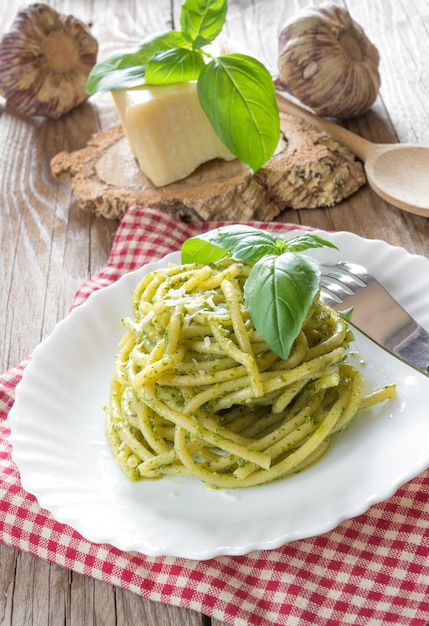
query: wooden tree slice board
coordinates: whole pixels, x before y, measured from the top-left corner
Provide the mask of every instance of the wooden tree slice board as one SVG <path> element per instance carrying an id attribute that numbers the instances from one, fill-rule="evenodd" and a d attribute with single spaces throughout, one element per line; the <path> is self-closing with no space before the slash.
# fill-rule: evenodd
<path id="1" fill-rule="evenodd" d="M 121 126 L 116 126 L 94 135 L 85 148 L 71 153 L 61 152 L 51 160 L 51 171 L 56 176 L 69 174 L 72 189 L 82 209 L 110 219 L 120 219 L 131 205 L 142 205 L 163 210 L 186 221 L 225 220 L 273 220 L 286 206 L 296 209 L 332 206 L 353 194 L 366 182 L 363 166 L 348 149 L 340 145 L 328 135 L 296 118 L 281 114 L 281 138 L 275 154 L 254 176 L 247 166 L 237 159 L 229 162 L 217 159 L 204 164 L 186 178 L 163 187 L 155 187 L 141 171 L 129 148 Z"/>

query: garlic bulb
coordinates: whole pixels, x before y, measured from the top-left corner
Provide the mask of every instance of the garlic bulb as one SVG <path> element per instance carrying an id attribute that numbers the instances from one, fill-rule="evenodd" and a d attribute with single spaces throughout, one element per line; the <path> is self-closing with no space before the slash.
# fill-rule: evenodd
<path id="1" fill-rule="evenodd" d="M 336 5 L 327 4 L 316 7 L 308 7 L 300 12 L 285 24 L 279 36 L 279 54 L 278 61 L 281 86 L 320 115 L 342 118 L 350 118 L 366 112 L 375 101 L 380 85 L 378 50 L 369 40 L 360 26 L 354 21 L 346 10 Z"/>
<path id="2" fill-rule="evenodd" d="M 68 112 L 90 96 L 85 90 L 86 79 L 96 61 L 98 49 L 97 41 L 81 21 L 70 15 L 62 15 L 46 4 L 37 3 L 28 6 L 18 13 L 9 32 L 4 35 L 0 44 L 0 92 L 24 115 L 38 115 L 56 119 Z"/>

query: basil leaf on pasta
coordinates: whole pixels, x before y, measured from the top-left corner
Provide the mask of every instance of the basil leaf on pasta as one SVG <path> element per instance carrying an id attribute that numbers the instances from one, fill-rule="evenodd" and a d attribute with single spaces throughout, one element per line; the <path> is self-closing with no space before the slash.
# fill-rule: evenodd
<path id="1" fill-rule="evenodd" d="M 320 276 L 320 269 L 318 263 L 310 258 L 292 253 L 285 253 L 279 256 L 272 255 L 263 258 L 254 265 L 245 284 L 244 291 L 245 301 L 256 330 L 274 352 L 284 359 L 289 356 L 292 345 L 299 333 L 315 296 L 319 288 Z"/>

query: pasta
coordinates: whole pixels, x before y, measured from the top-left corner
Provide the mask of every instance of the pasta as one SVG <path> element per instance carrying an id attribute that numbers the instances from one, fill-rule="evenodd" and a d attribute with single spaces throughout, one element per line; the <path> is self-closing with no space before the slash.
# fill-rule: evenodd
<path id="1" fill-rule="evenodd" d="M 279 358 L 257 334 L 244 303 L 243 287 L 251 266 L 229 259 L 210 265 L 176 265 L 154 271 L 145 276 L 133 292 L 133 317 L 122 320 L 126 329 L 115 362 L 108 405 L 105 410 L 105 431 L 116 461 L 130 480 L 155 479 L 167 475 L 193 475 L 210 485 L 222 488 L 248 487 L 274 481 L 304 469 L 315 462 L 325 453 L 336 434 L 346 428 L 361 406 L 367 407 L 394 396 L 394 386 L 386 387 L 367 396 L 363 395 L 364 382 L 358 369 L 346 362 L 352 334 L 347 322 L 336 312 L 316 298 L 286 361 Z"/>

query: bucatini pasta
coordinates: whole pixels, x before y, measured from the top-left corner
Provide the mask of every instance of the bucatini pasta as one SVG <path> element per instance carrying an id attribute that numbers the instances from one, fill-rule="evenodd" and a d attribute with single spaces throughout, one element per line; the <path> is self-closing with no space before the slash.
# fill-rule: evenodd
<path id="1" fill-rule="evenodd" d="M 393 396 L 395 387 L 386 387 L 367 396 L 363 396 L 363 381 L 359 370 L 346 362 L 352 336 L 349 326 L 341 316 L 316 298 L 287 360 L 280 359 L 258 335 L 253 326 L 243 299 L 243 286 L 251 266 L 229 259 L 212 265 L 176 265 L 154 271 L 145 276 L 133 292 L 133 317 L 122 320 L 126 328 L 115 363 L 105 424 L 107 436 L 116 461 L 131 480 L 160 478 L 165 475 L 193 475 L 210 485 L 225 488 L 248 487 L 273 481 L 297 472 L 312 464 L 324 454 L 336 433 L 344 429 L 360 408 L 380 402 Z"/>

